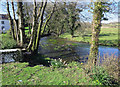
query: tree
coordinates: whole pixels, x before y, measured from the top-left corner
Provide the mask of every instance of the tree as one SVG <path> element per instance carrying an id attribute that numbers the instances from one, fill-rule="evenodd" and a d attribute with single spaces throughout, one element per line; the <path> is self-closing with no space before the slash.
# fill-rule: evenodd
<path id="1" fill-rule="evenodd" d="M 34 47 L 35 39 L 37 28 L 37 8 L 36 1 L 34 0 L 34 6 L 33 15 L 33 19 L 32 30 L 31 34 L 30 41 L 27 48 L 28 50 L 34 52 L 35 51 Z M 43 2 L 42 3 L 43 5 Z"/>
<path id="2" fill-rule="evenodd" d="M 14 4 L 13 0 L 12 0 L 11 4 L 12 3 L 13 18 L 14 30 L 15 31 L 17 32 L 15 33 L 14 34 L 15 38 L 17 42 L 18 45 L 20 41 L 19 40 L 19 33 L 18 26 L 15 14 Z"/>
<path id="3" fill-rule="evenodd" d="M 9 19 L 11 32 L 12 34 L 13 39 L 15 40 L 14 30 L 13 25 L 13 21 L 10 13 L 9 4 L 8 0 L 7 1 L 7 10 Z"/>
<path id="4" fill-rule="evenodd" d="M 57 36 L 58 36 L 63 33 L 63 30 L 65 33 L 64 28 L 66 27 L 64 27 L 66 19 L 66 13 L 67 13 L 65 9 L 66 8 L 64 3 L 58 2 L 56 5 L 55 11 L 52 18 L 51 19 L 48 23 L 47 25 L 48 33 L 51 33 Z M 49 14 L 49 8 L 47 11 L 47 14 Z"/>
<path id="5" fill-rule="evenodd" d="M 31 36 L 29 44 L 27 48 L 28 50 L 32 52 L 32 54 L 38 54 L 38 52 L 39 42 L 41 38 L 41 34 L 42 36 L 43 34 L 42 30 L 43 32 L 46 28 L 47 23 L 50 19 L 54 11 L 53 12 L 54 8 L 53 6 L 53 10 L 51 12 L 48 17 L 45 17 L 46 21 L 45 19 L 44 21 L 45 9 L 47 5 L 47 0 L 44 2 L 42 2 L 41 6 L 40 6 L 37 14 L 37 9 L 36 0 L 34 0 L 34 4 L 33 17 L 33 23 Z"/>
<path id="6" fill-rule="evenodd" d="M 71 2 L 70 4 L 69 2 L 68 9 L 68 17 L 67 15 L 68 19 L 68 24 L 70 31 L 70 32 L 73 38 L 74 36 L 74 31 L 78 29 L 78 27 L 80 27 L 81 26 L 79 22 L 78 21 L 80 20 L 79 13 L 83 11 L 82 10 L 78 8 L 77 7 L 77 2 Z"/>
<path id="7" fill-rule="evenodd" d="M 24 20 L 23 7 L 23 3 L 21 2 L 17 2 L 18 14 L 18 18 L 19 18 L 18 22 L 19 24 L 18 28 L 20 33 L 20 46 L 24 46 L 23 45 L 25 42 L 25 37 L 26 39 L 25 34 L 24 24 Z"/>
<path id="8" fill-rule="evenodd" d="M 91 64 L 92 62 L 94 66 L 94 63 L 96 66 L 96 62 L 98 55 L 98 44 L 99 38 L 98 40 L 101 26 L 101 21 L 103 13 L 102 6 L 102 2 L 94 2 L 94 7 L 93 16 L 93 20 L 92 27 L 93 25 L 92 30 L 92 36 L 91 45 L 90 52 L 90 56 L 91 60 L 90 58 Z"/>
<path id="9" fill-rule="evenodd" d="M 11 31 L 12 35 L 15 41 L 16 40 L 17 41 L 17 45 L 21 46 L 22 48 L 24 43 L 25 41 L 25 37 L 24 26 L 24 22 L 23 7 L 23 3 L 21 2 L 17 2 L 17 10 L 18 8 L 17 12 L 15 12 L 15 8 L 14 5 L 15 5 L 13 1 L 13 0 L 12 1 L 11 3 L 12 7 L 12 8 L 9 7 L 9 3 L 7 0 L 7 10 L 9 18 Z M 12 10 L 13 14 L 14 15 L 9 14 L 11 13 L 10 10 Z M 18 14 L 18 19 L 16 19 L 16 15 Z"/>
<path id="10" fill-rule="evenodd" d="M 95 64 L 96 66 L 96 62 L 98 57 L 98 53 L 99 39 L 99 35 L 101 27 L 101 21 L 104 20 L 109 20 L 106 18 L 104 18 L 104 13 L 111 11 L 110 10 L 110 6 L 108 6 L 112 4 L 111 3 L 105 2 L 99 2 L 99 0 L 96 1 L 98 2 L 94 2 L 94 10 L 92 7 L 93 11 L 93 15 L 92 28 L 92 32 L 91 45 L 90 49 L 89 62 L 90 63 L 94 66 Z"/>
<path id="11" fill-rule="evenodd" d="M 85 6 L 84 8 L 83 4 L 78 5 L 76 2 L 58 2 L 56 6 L 56 9 L 51 20 L 49 21 L 48 26 L 48 32 L 51 33 L 49 32 L 53 33 L 58 36 L 63 33 L 68 32 L 73 36 L 71 37 L 74 37 L 74 33 L 78 28 L 79 30 L 81 26 L 80 21 L 80 17 L 79 13 L 83 11 L 80 9 L 85 9 Z"/>

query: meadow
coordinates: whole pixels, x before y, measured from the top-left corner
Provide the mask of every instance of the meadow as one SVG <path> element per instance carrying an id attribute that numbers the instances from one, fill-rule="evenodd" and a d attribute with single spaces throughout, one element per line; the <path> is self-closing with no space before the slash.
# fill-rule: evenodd
<path id="1" fill-rule="evenodd" d="M 102 45 L 109 46 L 113 46 L 118 47 L 118 28 L 101 28 L 101 31 L 99 37 L 99 44 Z M 69 33 L 65 33 L 60 36 L 62 38 L 66 38 L 70 40 L 81 42 L 83 42 L 90 43 L 91 39 L 91 34 L 86 34 L 82 36 L 78 36 L 79 34 L 79 32 L 74 35 L 77 36 L 77 37 L 72 38 L 70 34 Z"/>

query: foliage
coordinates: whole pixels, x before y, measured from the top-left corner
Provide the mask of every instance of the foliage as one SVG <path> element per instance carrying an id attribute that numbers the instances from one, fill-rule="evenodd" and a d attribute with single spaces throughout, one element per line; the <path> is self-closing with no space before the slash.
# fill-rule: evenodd
<path id="1" fill-rule="evenodd" d="M 3 40 L 2 38 L 2 43 L 1 48 L 4 49 L 8 49 L 16 47 L 16 41 L 12 39 L 8 38 L 4 38 Z"/>
<path id="2" fill-rule="evenodd" d="M 8 34 L 2 34 L 2 35 L 1 48 L 4 49 L 8 49 L 16 47 L 17 45 L 16 41 L 12 38 L 10 34 L 6 33 Z"/>
<path id="3" fill-rule="evenodd" d="M 104 68 L 110 76 L 117 80 L 118 82 L 119 78 L 118 75 L 119 77 L 119 64 L 118 57 L 117 57 L 113 54 L 110 55 L 106 54 L 105 53 L 103 60 L 100 62 L 102 62 L 101 67 L 105 67 Z"/>
<path id="4" fill-rule="evenodd" d="M 103 68 L 99 67 L 96 67 L 91 70 L 92 72 L 90 76 L 92 78 L 94 79 L 92 80 L 98 80 L 99 82 L 104 84 L 105 85 L 109 85 L 109 79 L 110 81 L 109 77 L 110 78 Z"/>
<path id="5" fill-rule="evenodd" d="M 50 62 L 52 67 L 61 68 L 59 67 L 64 67 L 66 65 L 64 60 L 64 62 L 63 63 L 62 59 L 59 58 L 58 60 L 54 59 L 51 61 Z"/>
<path id="6" fill-rule="evenodd" d="M 61 35 L 61 34 L 66 32 L 72 34 L 70 35 L 74 36 L 74 32 L 79 29 L 82 30 L 80 29 L 81 25 L 80 22 L 80 18 L 79 13 L 83 11 L 82 10 L 80 10 L 84 8 L 79 9 L 79 7 L 78 7 L 76 2 L 65 2 L 61 3 L 58 3 L 56 9 L 57 9 L 54 13 L 52 18 L 51 19 L 48 24 L 47 30 L 53 33 L 58 36 Z M 79 5 L 81 6 L 82 6 L 83 5 Z"/>
<path id="7" fill-rule="evenodd" d="M 85 64 L 82 66 L 88 75 L 94 80 L 99 82 L 104 85 L 116 85 L 114 86 L 119 85 L 119 77 L 118 79 L 119 73 L 118 59 L 113 53 L 111 56 L 107 54 L 104 54 L 104 58 L 101 59 L 101 58 L 97 60 L 97 65 L 92 67 L 89 63 Z"/>
<path id="8" fill-rule="evenodd" d="M 101 66 L 97 66 L 93 68 L 92 68 L 88 74 L 91 78 L 101 84 L 106 85 L 110 85 L 108 86 L 113 85 L 118 85 L 118 83 L 114 81 L 112 77 L 110 77 L 106 70 L 102 67 Z"/>

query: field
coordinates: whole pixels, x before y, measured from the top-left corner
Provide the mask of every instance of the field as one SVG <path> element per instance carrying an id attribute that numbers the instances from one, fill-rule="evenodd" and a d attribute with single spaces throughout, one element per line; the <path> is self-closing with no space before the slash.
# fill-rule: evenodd
<path id="1" fill-rule="evenodd" d="M 99 44 L 102 45 L 110 46 L 114 46 L 118 47 L 118 28 L 102 28 L 99 36 Z M 63 33 L 60 37 L 69 39 L 70 40 L 82 42 L 85 42 L 90 43 L 91 38 L 91 34 L 87 34 L 82 37 L 83 36 L 76 37 L 72 38 L 70 34 L 66 33 L 64 35 Z M 77 36 L 77 34 L 75 35 Z"/>

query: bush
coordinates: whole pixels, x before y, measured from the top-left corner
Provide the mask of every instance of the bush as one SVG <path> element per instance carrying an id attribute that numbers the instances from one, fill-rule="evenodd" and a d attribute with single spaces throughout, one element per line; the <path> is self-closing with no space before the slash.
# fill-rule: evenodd
<path id="1" fill-rule="evenodd" d="M 65 60 L 63 63 L 62 59 L 59 58 L 58 60 L 54 59 L 51 61 L 50 62 L 51 66 L 55 68 L 55 67 L 58 68 L 66 66 L 65 65 Z"/>
<path id="2" fill-rule="evenodd" d="M 100 67 L 96 66 L 98 67 L 92 69 L 92 71 L 90 75 L 91 78 L 93 78 L 93 80 L 97 81 L 103 84 L 104 85 L 111 85 L 110 81 L 111 79 L 107 72 L 101 67 Z"/>
<path id="3" fill-rule="evenodd" d="M 16 41 L 11 37 L 12 36 L 8 34 L 4 34 L 3 36 L 2 34 L 1 47 L 3 49 L 10 49 L 16 47 L 17 45 Z"/>
<path id="4" fill-rule="evenodd" d="M 119 71 L 119 67 L 118 69 L 119 65 L 118 66 L 119 62 L 118 64 L 118 58 L 113 55 L 115 54 L 113 54 L 110 56 L 106 54 L 105 56 L 104 54 L 104 58 L 102 58 L 101 62 L 100 59 L 98 59 L 97 64 L 97 65 L 93 67 L 88 64 L 84 65 L 83 67 L 87 73 L 93 80 L 98 82 L 104 85 L 120 85 L 118 84 L 119 78 L 118 80 Z"/>
<path id="5" fill-rule="evenodd" d="M 110 76 L 117 80 L 119 80 L 118 75 L 119 77 L 119 64 L 118 59 L 119 61 L 118 57 L 113 54 L 112 53 L 110 57 L 108 54 L 103 58 L 104 59 L 100 62 L 102 62 L 101 67 L 105 67 L 103 68 L 107 71 Z"/>

